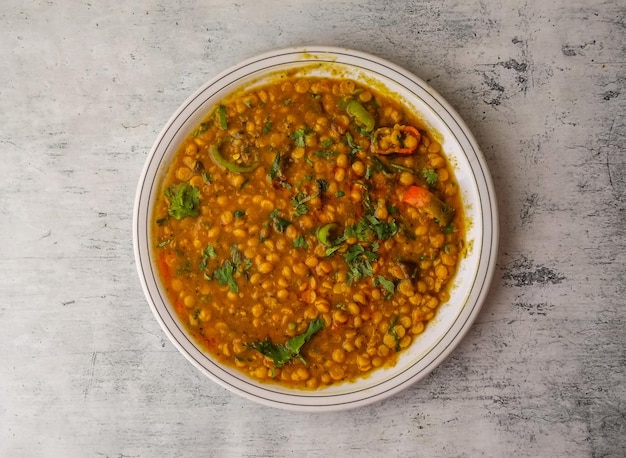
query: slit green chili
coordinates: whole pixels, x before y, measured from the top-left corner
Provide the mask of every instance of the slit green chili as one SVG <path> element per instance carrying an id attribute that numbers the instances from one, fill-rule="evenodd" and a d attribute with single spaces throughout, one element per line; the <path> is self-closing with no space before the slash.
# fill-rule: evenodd
<path id="1" fill-rule="evenodd" d="M 230 171 L 237 173 L 248 173 L 254 171 L 258 166 L 257 162 L 247 165 L 239 164 L 230 162 L 221 155 L 219 149 L 216 145 L 212 145 L 210 149 L 210 154 L 213 160 L 219 165 L 225 168 Z"/>
<path id="2" fill-rule="evenodd" d="M 374 130 L 375 124 L 375 120 L 373 116 L 366 109 L 363 105 L 356 100 L 352 99 L 347 104 L 345 108 L 346 112 L 352 117 L 358 121 L 363 127 L 365 131 L 370 132 Z"/>

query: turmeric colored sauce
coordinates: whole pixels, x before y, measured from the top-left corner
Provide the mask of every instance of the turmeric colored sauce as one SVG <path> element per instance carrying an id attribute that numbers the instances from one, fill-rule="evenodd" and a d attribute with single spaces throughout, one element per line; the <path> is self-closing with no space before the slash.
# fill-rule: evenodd
<path id="1" fill-rule="evenodd" d="M 310 390 L 363 377 L 377 368 L 393 365 L 400 354 L 420 335 L 449 296 L 448 289 L 463 251 L 464 229 L 460 191 L 435 134 L 393 97 L 346 79 L 285 77 L 276 82 L 224 99 L 180 146 L 161 189 L 154 215 L 153 233 L 160 275 L 178 315 L 198 343 L 218 360 L 256 379 Z"/>

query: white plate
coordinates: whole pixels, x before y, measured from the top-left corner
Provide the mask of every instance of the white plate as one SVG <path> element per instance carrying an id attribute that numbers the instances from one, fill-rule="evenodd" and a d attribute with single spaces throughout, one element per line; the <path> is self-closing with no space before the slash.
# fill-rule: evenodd
<path id="1" fill-rule="evenodd" d="M 470 328 L 485 300 L 494 271 L 498 239 L 498 221 L 494 189 L 484 158 L 466 125 L 444 99 L 419 78 L 392 63 L 368 54 L 341 48 L 311 47 L 283 49 L 247 60 L 223 72 L 204 85 L 177 110 L 158 137 L 149 155 L 138 185 L 133 218 L 135 256 L 140 279 L 147 299 L 159 323 L 172 342 L 187 359 L 211 379 L 234 393 L 269 406 L 300 411 L 327 411 L 353 408 L 388 398 L 425 377 L 452 352 Z M 396 94 L 417 111 L 425 121 L 443 137 L 443 149 L 452 165 L 462 193 L 467 224 L 468 255 L 463 258 L 452 286 L 450 300 L 440 307 L 436 317 L 406 351 L 402 352 L 395 367 L 375 371 L 368 378 L 315 391 L 302 391 L 254 381 L 238 371 L 221 365 L 209 355 L 203 352 L 188 335 L 169 302 L 155 268 L 150 227 L 157 191 L 169 164 L 180 143 L 224 96 L 239 88 L 259 84 L 275 73 L 305 66 L 308 75 L 347 77 L 377 86 L 381 85 Z"/>

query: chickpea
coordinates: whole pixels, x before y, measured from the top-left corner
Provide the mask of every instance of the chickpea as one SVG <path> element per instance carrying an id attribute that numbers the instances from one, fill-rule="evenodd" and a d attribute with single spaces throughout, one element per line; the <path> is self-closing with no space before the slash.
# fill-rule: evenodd
<path id="1" fill-rule="evenodd" d="M 341 168 L 347 168 L 349 164 L 349 159 L 347 154 L 343 153 L 342 153 L 337 156 L 336 161 L 336 165 Z"/>
<path id="2" fill-rule="evenodd" d="M 400 174 L 399 180 L 400 184 L 404 185 L 405 186 L 409 186 L 415 183 L 415 177 L 412 173 L 408 172 L 405 171 Z"/>
<path id="3" fill-rule="evenodd" d="M 440 264 L 441 265 L 436 266 L 435 270 L 435 274 L 438 278 L 443 279 L 444 279 L 448 277 L 448 270 L 444 265 Z"/>
<path id="4" fill-rule="evenodd" d="M 340 366 L 335 365 L 337 366 L 334 366 L 330 369 L 329 374 L 332 379 L 336 381 L 343 379 L 345 377 L 345 373 L 344 369 Z"/>
<path id="5" fill-rule="evenodd" d="M 308 273 L 308 267 L 303 263 L 299 263 L 293 266 L 293 272 L 297 275 L 301 277 L 306 276 Z"/>
<path id="6" fill-rule="evenodd" d="M 345 350 L 341 348 L 336 348 L 332 353 L 332 360 L 338 363 L 343 363 L 345 360 L 346 354 Z"/>
<path id="7" fill-rule="evenodd" d="M 176 172 L 176 178 L 182 181 L 188 181 L 191 177 L 193 172 L 187 167 L 180 167 Z"/>
<path id="8" fill-rule="evenodd" d="M 263 306 L 259 304 L 255 304 L 251 309 L 253 316 L 258 318 L 262 316 L 264 314 L 264 310 Z"/>
<path id="9" fill-rule="evenodd" d="M 366 371 L 370 369 L 371 365 L 371 360 L 370 355 L 366 354 L 358 355 L 356 361 L 358 368 L 362 371 Z"/>
<path id="10" fill-rule="evenodd" d="M 306 93 L 309 90 L 310 86 L 309 81 L 306 79 L 301 79 L 297 80 L 294 86 L 295 91 L 302 94 Z"/>
<path id="11" fill-rule="evenodd" d="M 340 309 L 333 311 L 333 320 L 339 323 L 344 323 L 348 320 L 348 316 L 346 312 Z"/>
<path id="12" fill-rule="evenodd" d="M 337 167 L 335 170 L 334 174 L 334 178 L 337 183 L 340 183 L 344 181 L 345 177 L 345 168 L 341 167 Z"/>
<path id="13" fill-rule="evenodd" d="M 355 161 L 352 165 L 351 167 L 356 176 L 361 177 L 365 174 L 366 169 L 365 164 L 361 161 Z"/>

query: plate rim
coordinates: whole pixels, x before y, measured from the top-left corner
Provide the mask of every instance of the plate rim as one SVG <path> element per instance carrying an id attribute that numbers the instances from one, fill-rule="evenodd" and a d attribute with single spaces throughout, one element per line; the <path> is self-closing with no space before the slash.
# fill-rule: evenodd
<path id="1" fill-rule="evenodd" d="M 144 294 L 160 326 L 179 352 L 198 369 L 216 383 L 234 393 L 261 404 L 288 410 L 321 412 L 351 409 L 383 400 L 407 388 L 425 377 L 444 361 L 461 342 L 473 324 L 485 302 L 494 276 L 499 242 L 499 228 L 497 204 L 493 182 L 484 156 L 466 123 L 442 96 L 423 80 L 405 69 L 387 60 L 368 53 L 340 47 L 322 46 L 304 46 L 279 49 L 254 56 L 226 69 L 210 79 L 187 98 L 170 117 L 159 134 L 145 161 L 137 189 L 133 211 L 133 245 L 137 269 Z M 483 226 L 481 247 L 489 248 L 486 260 L 479 260 L 476 278 L 480 277 L 481 286 L 470 310 L 453 337 L 434 357 L 425 368 L 383 391 L 365 388 L 369 393 L 357 396 L 355 391 L 330 395 L 304 391 L 287 393 L 271 389 L 275 386 L 270 384 L 259 387 L 252 384 L 250 392 L 235 384 L 223 380 L 198 362 L 178 340 L 160 315 L 149 289 L 142 263 L 151 264 L 149 258 L 145 261 L 140 244 L 144 241 L 139 227 L 141 204 L 148 205 L 142 199 L 146 193 L 142 192 L 160 144 L 178 118 L 193 101 L 225 79 L 252 66 L 268 61 L 279 60 L 288 56 L 295 59 L 275 65 L 283 65 L 296 62 L 303 64 L 318 62 L 336 62 L 344 65 L 360 67 L 367 72 L 376 71 L 368 66 L 379 66 L 388 70 L 407 83 L 421 88 L 441 106 L 463 134 L 475 157 L 469 158 L 464 148 L 462 152 L 470 163 L 473 158 L 481 172 L 479 176 L 472 174 L 475 181 L 480 178 L 487 196 L 477 195 L 484 197 L 487 206 L 481 205 L 481 215 L 484 209 L 489 209 L 489 218 L 483 217 L 483 223 L 488 219 L 489 224 Z M 339 397 L 343 402 L 324 403 L 310 402 Z M 364 67 L 353 62 L 342 62 L 346 59 L 359 61 Z M 225 370 L 211 361 L 220 372 Z M 439 111 L 433 109 L 434 113 L 441 118 Z M 388 379 L 377 385 L 389 384 Z M 454 322 L 445 334 L 455 327 Z M 269 394 L 265 398 L 258 391 Z M 264 67 L 260 70 L 267 71 L 268 67 Z M 441 338 L 434 347 L 440 345 Z M 318 55 L 323 55 L 325 59 L 321 59 Z"/>

